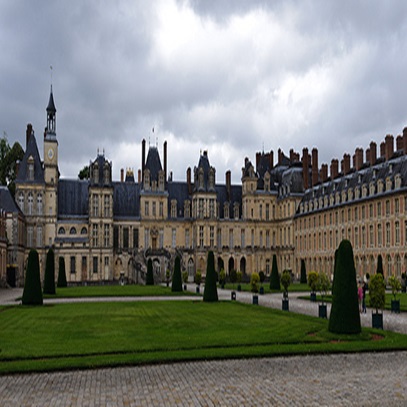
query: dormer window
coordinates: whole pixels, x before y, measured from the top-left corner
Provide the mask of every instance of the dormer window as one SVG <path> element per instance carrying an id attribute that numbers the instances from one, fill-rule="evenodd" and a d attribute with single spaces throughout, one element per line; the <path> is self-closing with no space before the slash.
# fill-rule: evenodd
<path id="1" fill-rule="evenodd" d="M 31 155 L 28 159 L 27 164 L 28 162 L 28 171 L 27 176 L 29 181 L 33 181 L 34 179 L 34 160 L 32 156 Z"/>
<path id="2" fill-rule="evenodd" d="M 239 205 L 236 201 L 234 204 L 234 217 L 236 220 L 239 219 Z"/>
<path id="3" fill-rule="evenodd" d="M 21 211 L 24 212 L 24 195 L 21 191 L 18 196 L 18 204 L 20 208 Z"/>
<path id="4" fill-rule="evenodd" d="M 164 191 L 164 173 L 163 171 L 159 173 L 159 191 Z"/>
<path id="5" fill-rule="evenodd" d="M 390 177 L 387 177 L 386 180 L 386 191 L 390 191 L 392 188 L 392 181 Z"/>
<path id="6" fill-rule="evenodd" d="M 98 163 L 96 163 L 95 162 L 93 171 L 94 179 L 94 183 L 97 184 L 99 183 L 99 170 Z"/>

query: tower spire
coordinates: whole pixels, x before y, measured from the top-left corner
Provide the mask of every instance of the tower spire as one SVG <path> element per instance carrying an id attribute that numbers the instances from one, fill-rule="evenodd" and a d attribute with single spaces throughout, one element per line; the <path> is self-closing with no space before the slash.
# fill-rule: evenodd
<path id="1" fill-rule="evenodd" d="M 45 131 L 45 136 L 46 138 L 55 139 L 56 137 L 56 110 L 53 96 L 52 81 L 52 65 L 51 68 L 51 78 L 50 93 L 48 105 L 46 109 L 47 115 L 47 125 Z"/>

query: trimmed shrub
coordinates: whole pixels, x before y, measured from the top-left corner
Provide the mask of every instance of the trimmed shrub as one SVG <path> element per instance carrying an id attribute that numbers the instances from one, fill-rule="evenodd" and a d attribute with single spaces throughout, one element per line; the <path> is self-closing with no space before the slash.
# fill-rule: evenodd
<path id="1" fill-rule="evenodd" d="M 59 267 L 58 276 L 57 287 L 61 288 L 62 287 L 67 287 L 67 282 L 66 278 L 65 265 L 64 257 L 59 257 Z"/>
<path id="2" fill-rule="evenodd" d="M 379 309 L 383 309 L 385 305 L 385 284 L 383 276 L 381 273 L 377 273 L 370 279 L 369 288 L 369 305 L 376 310 L 377 314 Z"/>
<path id="3" fill-rule="evenodd" d="M 361 327 L 358 300 L 356 277 L 356 272 L 354 264 L 354 259 L 352 246 L 349 240 L 344 240 L 339 244 L 338 252 L 336 259 L 334 274 L 334 281 L 332 295 L 332 305 L 329 322 L 329 331 L 334 333 L 343 334 L 357 334 L 361 332 Z"/>
<path id="4" fill-rule="evenodd" d="M 147 268 L 146 281 L 146 285 L 154 285 L 153 265 L 153 264 L 151 259 L 149 259 L 147 263 Z"/>
<path id="5" fill-rule="evenodd" d="M 55 264 L 54 251 L 50 248 L 47 253 L 46 261 L 46 265 L 44 277 L 44 286 L 43 290 L 44 294 L 49 294 L 53 295 L 56 293 L 55 286 Z"/>
<path id="6" fill-rule="evenodd" d="M 226 281 L 226 274 L 224 269 L 221 269 L 219 273 L 219 284 L 223 286 L 224 286 L 224 285 Z"/>
<path id="7" fill-rule="evenodd" d="M 262 271 L 260 271 L 259 274 L 260 283 L 263 284 L 265 280 L 265 273 Z"/>
<path id="8" fill-rule="evenodd" d="M 42 305 L 43 303 L 40 275 L 40 270 L 38 252 L 35 250 L 31 250 L 29 254 L 26 271 L 26 275 L 25 282 L 22 299 L 22 305 Z"/>
<path id="9" fill-rule="evenodd" d="M 315 271 L 311 271 L 308 275 L 308 284 L 311 289 L 312 292 L 315 293 L 318 287 L 318 273 Z"/>
<path id="10" fill-rule="evenodd" d="M 301 268 L 300 283 L 305 284 L 307 283 L 307 279 L 306 270 L 305 260 L 303 259 L 301 259 Z"/>
<path id="11" fill-rule="evenodd" d="M 195 273 L 194 280 L 195 284 L 199 286 L 201 284 L 202 280 L 202 275 L 200 270 L 197 270 L 196 275 Z"/>
<path id="12" fill-rule="evenodd" d="M 270 289 L 273 290 L 280 290 L 280 278 L 278 273 L 278 269 L 276 256 L 274 253 L 273 258 L 272 265 L 272 269 L 270 279 Z"/>
<path id="13" fill-rule="evenodd" d="M 256 293 L 258 292 L 258 284 L 260 280 L 259 273 L 255 272 L 253 272 L 250 277 L 250 282 L 251 292 Z"/>
<path id="14" fill-rule="evenodd" d="M 384 275 L 383 270 L 383 262 L 381 254 L 379 254 L 378 259 L 376 273 L 380 273 L 383 276 Z"/>
<path id="15" fill-rule="evenodd" d="M 203 300 L 206 302 L 214 302 L 218 301 L 218 296 L 216 282 L 216 275 L 215 268 L 214 255 L 212 251 L 209 251 L 208 255 L 207 266 L 206 274 L 205 285 Z"/>
<path id="16" fill-rule="evenodd" d="M 183 292 L 182 283 L 181 268 L 179 255 L 175 259 L 174 268 L 171 291 L 174 292 Z"/>
<path id="17" fill-rule="evenodd" d="M 291 282 L 291 274 L 289 270 L 284 270 L 281 277 L 281 284 L 283 285 L 284 291 L 284 297 L 288 297 L 288 287 L 290 286 Z"/>

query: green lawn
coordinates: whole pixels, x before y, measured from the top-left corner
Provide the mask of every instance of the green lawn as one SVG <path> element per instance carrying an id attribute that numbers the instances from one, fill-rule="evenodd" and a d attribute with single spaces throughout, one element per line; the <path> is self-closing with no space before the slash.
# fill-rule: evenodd
<path id="1" fill-rule="evenodd" d="M 151 286 L 141 285 L 99 285 L 97 286 L 75 286 L 63 288 L 56 288 L 56 295 L 44 295 L 44 298 L 63 298 L 86 297 L 106 297 L 129 296 L 165 296 L 194 295 L 190 292 L 172 292 L 170 287 L 158 285 Z"/>
<path id="2" fill-rule="evenodd" d="M 402 293 L 397 295 L 397 299 L 400 300 L 400 311 L 403 312 L 407 312 L 407 293 Z M 391 310 L 391 300 L 394 298 L 392 294 L 388 293 L 386 293 L 386 298 L 385 309 L 387 310 Z M 324 296 L 324 301 L 326 302 L 330 302 L 332 301 L 332 297 L 333 296 L 329 295 L 328 296 Z M 366 294 L 366 306 L 369 307 L 369 294 Z M 298 298 L 309 300 L 310 300 L 310 296 L 302 296 Z M 321 302 L 321 298 L 320 295 L 317 295 L 317 301 Z"/>
<path id="3" fill-rule="evenodd" d="M 406 336 L 390 332 L 364 329 L 362 334 L 354 336 L 332 334 L 327 332 L 327 320 L 250 305 L 232 302 L 204 303 L 200 301 L 173 301 L 151 302 L 144 301 L 119 303 L 86 303 L 47 305 L 41 307 L 7 306 L 0 307 L 0 373 L 85 368 L 100 366 L 114 366 L 126 364 L 156 363 L 167 361 L 268 356 L 276 355 L 399 349 L 407 349 Z"/>
<path id="4" fill-rule="evenodd" d="M 291 284 L 288 288 L 289 293 L 290 292 L 310 292 L 310 287 L 306 284 L 294 283 L 296 284 Z M 280 289 L 282 290 L 270 290 L 269 283 L 263 283 L 264 293 L 266 294 L 283 292 L 283 288 Z M 250 292 L 251 291 L 251 287 L 249 283 L 242 283 L 241 286 L 241 290 L 246 292 Z M 234 284 L 228 283 L 226 284 L 225 285 L 225 289 L 228 289 L 237 291 L 237 284 Z M 259 283 L 259 289 L 261 285 Z"/>

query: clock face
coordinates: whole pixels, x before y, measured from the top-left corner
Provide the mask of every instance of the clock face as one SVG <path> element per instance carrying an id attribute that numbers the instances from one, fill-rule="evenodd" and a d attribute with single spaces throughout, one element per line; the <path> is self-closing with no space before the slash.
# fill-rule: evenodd
<path id="1" fill-rule="evenodd" d="M 48 151 L 48 155 L 49 159 L 53 160 L 52 159 L 54 156 L 54 152 L 52 148 L 51 147 Z"/>

